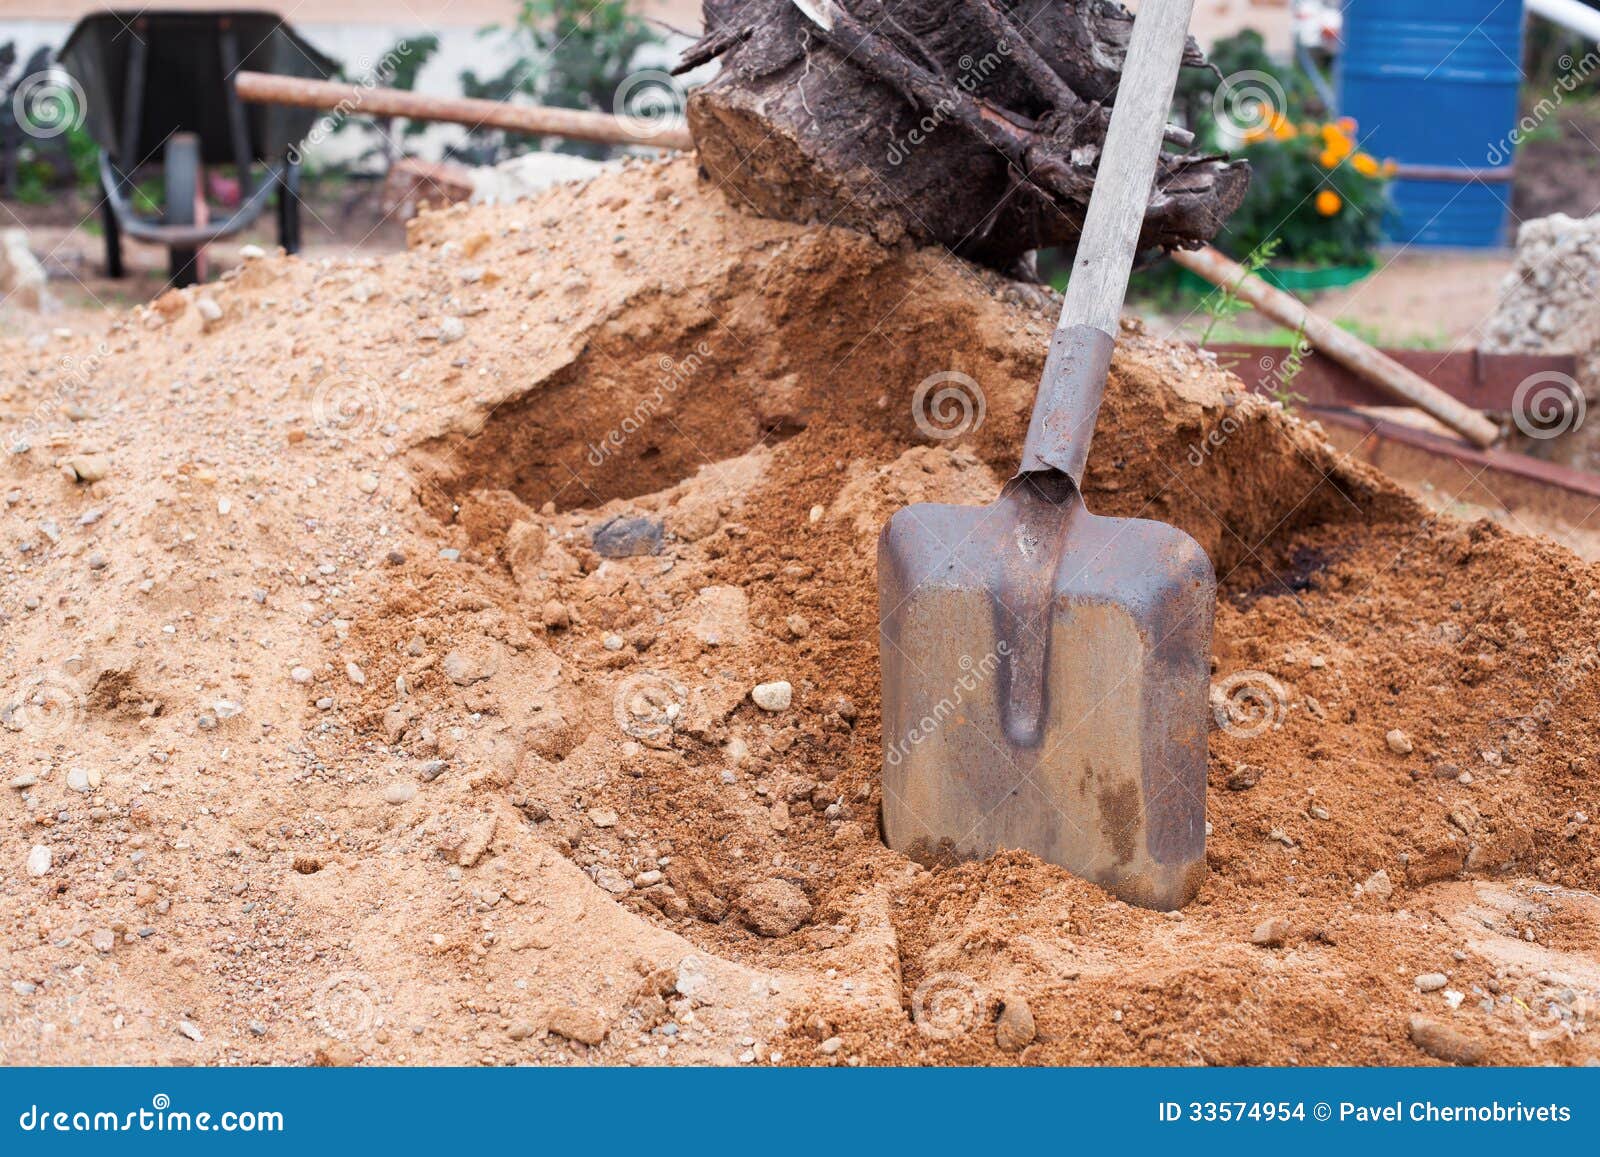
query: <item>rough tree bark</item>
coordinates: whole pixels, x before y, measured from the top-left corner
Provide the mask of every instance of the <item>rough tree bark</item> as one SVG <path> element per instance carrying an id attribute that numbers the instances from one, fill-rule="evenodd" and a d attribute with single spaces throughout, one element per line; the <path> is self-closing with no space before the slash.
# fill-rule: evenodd
<path id="1" fill-rule="evenodd" d="M 821 28 L 788 0 L 704 0 L 705 37 L 685 51 L 680 71 L 720 57 L 720 75 L 691 94 L 687 116 L 702 164 L 710 178 L 766 216 L 837 224 L 869 232 L 884 242 L 939 243 L 970 259 L 1007 269 L 1030 249 L 1074 245 L 1081 229 L 1133 18 L 1120 4 L 1098 0 L 810 0 L 831 15 L 832 28 Z M 1249 175 L 1245 163 L 1171 149 L 1164 154 L 1141 240 L 1144 247 L 1194 247 L 1211 239 L 1243 198 Z M 1208 66 L 1192 41 L 1184 64 Z M 1168 142 L 1188 147 L 1189 135 L 1173 127 Z"/>

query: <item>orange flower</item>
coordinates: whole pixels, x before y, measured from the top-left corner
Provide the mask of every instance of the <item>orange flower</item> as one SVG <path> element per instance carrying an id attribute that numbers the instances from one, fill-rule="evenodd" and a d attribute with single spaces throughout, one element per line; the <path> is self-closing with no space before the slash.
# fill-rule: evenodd
<path id="1" fill-rule="evenodd" d="M 1317 212 L 1324 217 L 1331 217 L 1337 214 L 1342 207 L 1343 202 L 1338 193 L 1331 189 L 1324 189 L 1319 191 L 1315 199 L 1315 207 Z"/>
<path id="2" fill-rule="evenodd" d="M 1367 177 L 1377 177 L 1380 173 L 1380 167 L 1376 159 L 1364 152 L 1356 152 L 1351 161 L 1352 167 L 1361 175 Z"/>
<path id="3" fill-rule="evenodd" d="M 1339 119 L 1336 123 L 1339 129 L 1346 134 L 1352 137 L 1356 135 L 1357 131 L 1357 122 L 1352 118 L 1347 116 Z"/>
<path id="4" fill-rule="evenodd" d="M 1340 155 L 1335 151 L 1331 149 L 1324 149 L 1319 157 L 1319 162 L 1323 167 L 1331 170 L 1338 166 L 1341 159 Z"/>
<path id="5" fill-rule="evenodd" d="M 1391 177 L 1398 173 L 1399 167 L 1397 163 L 1392 159 L 1387 159 L 1383 162 L 1382 169 L 1383 175 L 1387 177 Z"/>

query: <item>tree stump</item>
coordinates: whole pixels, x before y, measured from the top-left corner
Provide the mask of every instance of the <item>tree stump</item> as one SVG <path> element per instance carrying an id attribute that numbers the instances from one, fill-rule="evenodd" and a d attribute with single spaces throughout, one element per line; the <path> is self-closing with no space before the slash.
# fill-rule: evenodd
<path id="1" fill-rule="evenodd" d="M 1132 25 L 1131 13 L 1110 0 L 895 0 L 892 7 L 881 0 L 704 0 L 705 36 L 684 52 L 680 72 L 720 57 L 721 74 L 689 96 L 687 115 L 703 170 L 734 199 L 767 216 L 842 225 L 869 233 L 887 245 L 908 238 L 920 244 L 940 244 L 969 259 L 1006 270 L 1031 249 L 1077 244 Z M 1140 248 L 1195 247 L 1211 239 L 1243 199 L 1249 173 L 1246 163 L 1186 151 L 1193 138 L 1172 127 L 1152 194 Z M 1209 67 L 1191 40 L 1185 66 Z"/>

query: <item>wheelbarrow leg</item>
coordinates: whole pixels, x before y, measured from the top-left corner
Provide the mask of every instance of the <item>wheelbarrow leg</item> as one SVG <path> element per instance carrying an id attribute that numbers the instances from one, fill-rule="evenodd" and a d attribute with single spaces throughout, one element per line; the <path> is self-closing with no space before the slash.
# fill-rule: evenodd
<path id="1" fill-rule="evenodd" d="M 100 215 L 102 220 L 105 257 L 105 271 L 108 279 L 122 279 L 125 275 L 122 248 L 121 227 L 109 192 L 102 183 L 100 187 L 101 193 Z"/>
<path id="2" fill-rule="evenodd" d="M 165 192 L 164 223 L 171 225 L 192 225 L 197 223 L 197 207 L 201 177 L 201 158 L 199 137 L 192 133 L 175 133 L 166 143 L 164 154 L 164 180 Z M 171 285 L 179 288 L 195 284 L 198 279 L 198 247 L 171 246 L 169 250 L 169 280 Z"/>
<path id="3" fill-rule="evenodd" d="M 285 252 L 289 254 L 299 253 L 301 245 L 300 167 L 298 161 L 285 158 L 276 199 L 279 241 Z"/>

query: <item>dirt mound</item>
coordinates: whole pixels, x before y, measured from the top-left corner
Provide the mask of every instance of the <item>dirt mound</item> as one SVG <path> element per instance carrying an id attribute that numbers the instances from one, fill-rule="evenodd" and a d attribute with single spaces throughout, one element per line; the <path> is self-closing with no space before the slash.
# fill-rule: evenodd
<path id="1" fill-rule="evenodd" d="M 1419 1013 L 1478 1043 L 1496 1063 L 1593 1058 L 1594 830 L 1596 573 L 1556 547 L 1432 515 L 1197 354 L 1125 333 L 1085 485 L 1092 510 L 1174 521 L 1207 547 L 1219 576 L 1208 883 L 1183 914 L 1141 911 L 1022 853 L 930 872 L 885 849 L 877 835 L 879 733 L 874 540 L 884 517 L 909 500 L 987 501 L 1015 462 L 1056 302 L 946 256 L 743 216 L 684 161 L 633 167 L 525 204 L 423 216 L 405 254 L 376 264 L 250 260 L 234 278 L 119 317 L 105 335 L 8 344 L 4 417 L 30 448 L 4 457 L 0 762 L 6 767 L 0 1059 L 16 1062 L 1421 1063 L 1409 1022 Z"/>

